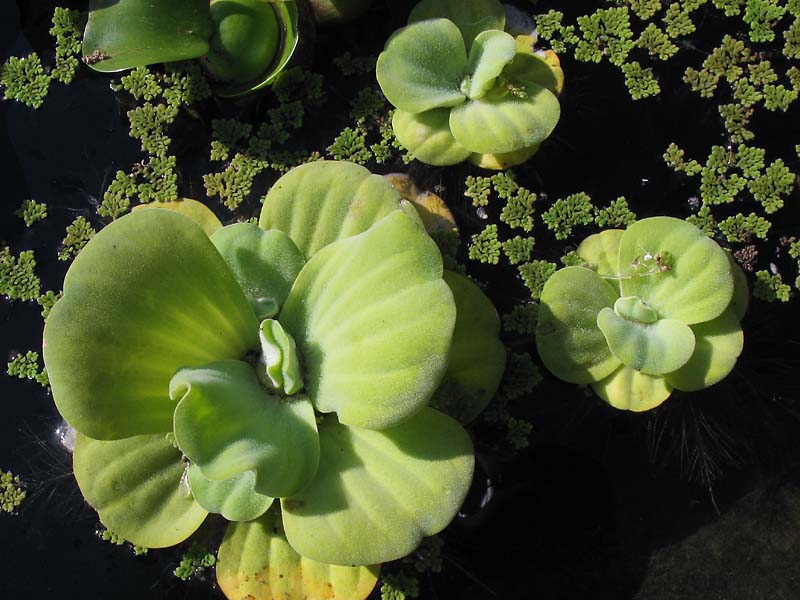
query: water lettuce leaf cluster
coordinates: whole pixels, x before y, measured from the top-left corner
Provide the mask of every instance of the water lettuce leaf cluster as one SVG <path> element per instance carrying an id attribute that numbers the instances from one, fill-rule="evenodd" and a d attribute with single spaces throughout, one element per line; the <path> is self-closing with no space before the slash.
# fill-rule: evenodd
<path id="1" fill-rule="evenodd" d="M 454 517 L 470 486 L 474 463 L 471 439 L 459 421 L 428 405 L 444 380 L 470 392 L 459 414 L 465 422 L 481 411 L 496 390 L 506 362 L 496 311 L 467 277 L 443 271 L 441 255 L 413 204 L 404 201 L 389 181 L 355 164 L 322 161 L 298 167 L 279 179 L 266 197 L 258 226 L 242 222 L 224 227 L 204 205 L 191 201 L 143 205 L 99 231 L 75 259 L 65 279 L 63 296 L 51 310 L 44 332 L 44 356 L 56 405 L 67 422 L 77 430 L 73 467 L 80 489 L 105 526 L 137 545 L 158 548 L 178 544 L 193 534 L 211 511 L 231 521 L 218 557 L 219 584 L 230 598 L 284 592 L 313 574 L 336 587 L 342 596 L 364 598 L 375 584 L 379 564 L 410 554 L 424 537 L 440 532 Z"/>
<path id="2" fill-rule="evenodd" d="M 421 161 L 433 165 L 452 165 L 468 159 L 487 168 L 503 168 L 526 161 L 553 131 L 560 117 L 559 94 L 564 77 L 554 54 L 537 53 L 533 49 L 534 38 L 527 36 L 515 37 L 505 31 L 505 12 L 498 0 L 483 0 L 465 3 L 454 0 L 422 0 L 411 12 L 408 25 L 391 35 L 377 61 L 376 74 L 383 93 L 395 108 L 392 124 L 397 140 Z"/>
<path id="3" fill-rule="evenodd" d="M 691 223 L 671 217 L 652 217 L 632 223 L 626 230 L 612 229 L 587 237 L 576 250 L 584 265 L 567 267 L 552 274 L 542 290 L 536 338 L 539 353 L 548 370 L 561 379 L 575 384 L 589 384 L 600 397 L 617 408 L 638 411 L 653 409 L 669 397 L 673 389 L 692 392 L 716 384 L 731 372 L 744 345 L 740 322 L 748 304 L 748 290 L 743 271 L 721 247 Z"/>

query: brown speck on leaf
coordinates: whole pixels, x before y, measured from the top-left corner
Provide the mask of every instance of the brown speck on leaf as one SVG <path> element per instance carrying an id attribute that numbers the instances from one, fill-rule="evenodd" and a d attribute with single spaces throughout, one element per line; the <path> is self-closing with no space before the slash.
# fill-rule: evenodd
<path id="1" fill-rule="evenodd" d="M 83 62 L 88 65 L 92 65 L 107 59 L 111 57 L 100 50 L 96 48 L 91 54 L 87 55 L 82 58 Z"/>

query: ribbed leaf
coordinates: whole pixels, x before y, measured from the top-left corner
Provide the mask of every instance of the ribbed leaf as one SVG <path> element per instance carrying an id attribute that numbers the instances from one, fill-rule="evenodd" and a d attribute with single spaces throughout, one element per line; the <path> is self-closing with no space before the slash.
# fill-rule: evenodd
<path id="1" fill-rule="evenodd" d="M 481 98 L 469 101 L 452 109 L 450 115 L 450 129 L 453 136 L 464 146 L 477 153 L 501 154 L 515 151 L 532 146 L 541 142 L 551 134 L 560 117 L 560 105 L 555 95 L 543 87 L 530 84 L 523 95 L 517 95 L 505 90 L 494 91 Z"/>
<path id="2" fill-rule="evenodd" d="M 619 310 L 604 307 L 597 316 L 597 325 L 603 333 L 613 354 L 626 365 L 638 371 L 652 375 L 662 375 L 676 370 L 685 364 L 693 354 L 695 346 L 695 339 L 691 329 L 681 321 L 673 319 L 661 319 L 652 323 L 644 323 L 619 316 Z"/>
<path id="3" fill-rule="evenodd" d="M 672 387 L 664 377 L 649 375 L 635 370 L 625 365 L 621 365 L 615 372 L 600 381 L 591 384 L 592 389 L 604 400 L 617 409 L 641 412 L 654 408 L 664 402 L 671 395 Z"/>
<path id="4" fill-rule="evenodd" d="M 620 365 L 620 361 L 611 352 L 603 334 L 597 326 L 597 315 L 603 308 L 613 306 L 618 296 L 614 288 L 593 271 L 582 267 L 568 267 L 557 271 L 548 279 L 541 294 L 536 339 L 539 354 L 546 367 L 559 378 L 572 383 L 584 384 L 598 381 L 609 375 Z"/>
<path id="5" fill-rule="evenodd" d="M 192 494 L 197 502 L 207 511 L 219 514 L 229 521 L 250 521 L 262 515 L 273 503 L 273 498 L 266 496 L 255 491 L 255 471 L 247 471 L 223 481 L 212 480 L 204 476 L 197 465 L 191 465 L 188 472 L 188 479 Z"/>
<path id="6" fill-rule="evenodd" d="M 173 377 L 170 386 L 170 398 L 179 400 L 174 417 L 174 432 L 179 448 L 208 479 L 223 481 L 250 469 L 256 472 L 255 489 L 258 493 L 273 497 L 290 495 L 300 489 L 314 476 L 319 460 L 319 445 L 313 408 L 306 398 L 299 396 L 287 399 L 267 394 L 249 364 L 238 361 L 219 361 L 200 368 L 182 369 Z"/>
<path id="7" fill-rule="evenodd" d="M 158 201 L 145 204 L 140 204 L 132 208 L 132 212 L 156 209 L 164 209 L 179 213 L 189 218 L 202 228 L 206 235 L 210 236 L 216 231 L 222 228 L 222 224 L 218 218 L 207 206 L 200 202 L 187 198 L 183 198 L 176 201 L 162 202 Z"/>
<path id="8" fill-rule="evenodd" d="M 468 97 L 473 99 L 482 97 L 495 85 L 497 77 L 502 73 L 504 68 L 513 60 L 517 52 L 515 40 L 512 36 L 502 31 L 492 30 L 482 32 L 476 37 L 469 53 L 469 59 L 468 70 L 470 74 L 469 85 L 466 93 Z"/>
<path id="9" fill-rule="evenodd" d="M 210 237 L 212 242 L 225 260 L 249 301 L 257 318 L 261 320 L 275 315 L 283 304 L 294 281 L 305 263 L 302 253 L 287 235 L 278 230 L 265 231 L 252 224 L 246 223 L 236 223 L 223 228 Z"/>
<path id="10" fill-rule="evenodd" d="M 425 405 L 436 388 L 445 370 L 456 314 L 452 293 L 442 278 L 441 254 L 418 220 L 410 218 L 404 210 L 397 210 L 360 235 L 337 241 L 312 257 L 300 274 L 279 317 L 280 322 L 294 338 L 302 358 L 306 390 L 316 409 L 322 412 L 336 412 L 341 422 L 358 427 L 385 428 L 403 421 Z"/>
<path id="11" fill-rule="evenodd" d="M 440 107 L 450 107 L 464 102 L 465 96 L 460 87 L 467 68 L 467 54 L 463 38 L 457 26 L 447 19 L 434 19 L 412 24 L 397 31 L 390 37 L 378 58 L 376 69 L 377 79 L 384 94 L 391 104 L 406 111 L 417 113 Z"/>
<path id="12" fill-rule="evenodd" d="M 445 18 L 455 23 L 462 35 L 467 48 L 471 46 L 473 41 L 480 32 L 487 30 L 504 30 L 505 24 L 505 10 L 498 0 L 422 0 L 413 7 L 408 20 L 409 23 L 436 18 Z"/>
<path id="13" fill-rule="evenodd" d="M 449 405 L 438 407 L 464 424 L 470 422 L 489 404 L 497 389 L 505 369 L 506 350 L 499 338 L 500 322 L 496 309 L 476 284 L 466 277 L 451 271 L 445 271 L 444 278 L 453 293 L 457 310 L 457 315 L 445 378 L 445 382 L 454 382 L 467 393 L 463 398 L 452 398 Z"/>
<path id="14" fill-rule="evenodd" d="M 286 540 L 280 517 L 271 511 L 257 520 L 247 523 L 231 523 L 228 527 L 219 550 L 216 568 L 218 584 L 227 597 L 232 599 L 265 600 L 365 600 L 375 586 L 381 565 L 361 567 L 337 566 L 316 562 L 302 556 L 293 550 Z"/>
<path id="15" fill-rule="evenodd" d="M 73 460 L 73 469 L 80 489 L 87 502 L 98 512 L 101 522 L 109 529 L 135 544 L 152 548 L 173 546 L 188 538 L 202 523 L 208 513 L 191 496 L 188 486 L 182 483 L 185 467 L 181 459 L 181 453 L 168 442 L 163 434 L 136 436 L 120 440 L 106 441 L 93 440 L 77 432 Z"/>
<path id="16" fill-rule="evenodd" d="M 277 181 L 265 198 L 259 222 L 261 229 L 279 229 L 290 237 L 307 259 L 333 241 L 361 233 L 385 216 L 399 207 L 400 195 L 382 176 L 372 174 L 362 166 L 353 163 L 329 161 L 318 161 L 294 168 Z"/>
<path id="17" fill-rule="evenodd" d="M 414 550 L 424 537 L 440 532 L 456 514 L 470 486 L 474 461 L 471 440 L 458 422 L 435 410 L 427 407 L 399 426 L 383 431 L 374 431 L 343 426 L 330 415 L 320 426 L 321 458 L 317 478 L 296 496 L 282 500 L 283 520 L 288 541 L 296 551 L 307 558 L 331 564 L 350 565 L 368 565 L 399 559 Z"/>
<path id="18" fill-rule="evenodd" d="M 146 210 L 122 217 L 97 233 L 74 261 L 64 281 L 64 295 L 51 312 L 44 330 L 44 356 L 56 404 L 63 417 L 77 430 L 96 439 L 117 439 L 141 434 L 171 431 L 174 406 L 168 395 L 169 381 L 178 368 L 205 364 L 219 359 L 239 358 L 258 345 L 258 322 L 231 272 L 202 229 L 186 217 L 167 210 Z"/>
<path id="19" fill-rule="evenodd" d="M 594 270 L 601 276 L 611 278 L 619 278 L 618 260 L 619 250 L 619 243 L 624 230 L 616 229 L 609 229 L 585 238 L 577 248 L 576 253 Z M 609 283 L 618 288 L 619 282 L 609 279 Z"/>
<path id="20" fill-rule="evenodd" d="M 733 292 L 733 278 L 728 258 L 722 248 L 693 225 L 683 220 L 670 217 L 653 217 L 638 221 L 627 228 L 620 241 L 619 265 L 623 276 L 628 276 L 621 281 L 622 295 L 639 297 L 655 309 L 661 318 L 678 319 L 689 325 L 710 320 L 718 316 L 730 303 Z M 668 270 L 637 277 L 636 263 L 640 264 L 647 256 L 667 258 Z"/>
<path id="21" fill-rule="evenodd" d="M 696 341 L 695 350 L 688 362 L 676 371 L 666 374 L 665 378 L 672 386 L 683 391 L 694 391 L 708 387 L 722 380 L 732 371 L 743 348 L 743 333 L 735 312 L 729 307 L 718 317 L 708 322 L 691 325 Z"/>
<path id="22" fill-rule="evenodd" d="M 415 158 L 427 164 L 437 166 L 445 166 L 459 163 L 465 160 L 472 152 L 463 146 L 455 139 L 450 131 L 449 122 L 450 109 L 444 108 L 438 108 L 419 113 L 411 113 L 397 108 L 394 112 L 392 119 L 393 130 L 399 142 L 413 154 Z"/>

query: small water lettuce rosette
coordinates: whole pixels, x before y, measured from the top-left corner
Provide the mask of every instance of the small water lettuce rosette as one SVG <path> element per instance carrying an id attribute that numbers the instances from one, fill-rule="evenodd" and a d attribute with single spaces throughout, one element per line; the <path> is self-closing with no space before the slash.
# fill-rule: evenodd
<path id="1" fill-rule="evenodd" d="M 482 167 L 502 169 L 527 161 L 553 131 L 560 117 L 559 94 L 564 81 L 556 55 L 534 52 L 534 39 L 528 36 L 515 37 L 504 31 L 506 13 L 498 0 L 422 0 L 411 12 L 408 25 L 391 35 L 377 61 L 376 76 L 384 95 L 395 108 L 392 124 L 397 139 L 420 161 L 437 166 L 452 165 L 468 159 Z"/>
<path id="2" fill-rule="evenodd" d="M 258 90 L 270 84 L 290 60 L 298 44 L 299 13 L 295 0 L 172 0 L 168 2 L 153 2 L 149 0 L 91 0 L 83 42 L 84 61 L 94 69 L 103 72 L 114 72 L 154 64 L 199 58 L 209 74 L 217 83 L 215 91 L 219 96 L 237 96 Z"/>
<path id="3" fill-rule="evenodd" d="M 457 420 L 427 405 L 446 376 L 493 395 L 505 365 L 505 355 L 483 358 L 497 341 L 497 313 L 474 298 L 482 292 L 468 279 L 443 272 L 441 255 L 412 205 L 404 201 L 388 181 L 355 164 L 322 161 L 298 167 L 280 178 L 266 197 L 258 226 L 242 222 L 224 227 L 204 205 L 187 200 L 154 208 L 143 207 L 103 228 L 77 257 L 66 276 L 63 296 L 52 309 L 44 331 L 44 356 L 57 409 L 77 433 L 73 469 L 82 493 L 104 525 L 135 544 L 155 548 L 176 545 L 192 535 L 211 512 L 231 521 L 218 555 L 218 583 L 229 598 L 365 598 L 375 584 L 380 564 L 410 554 L 424 537 L 439 532 L 453 519 L 469 488 L 474 463 L 471 439 Z M 483 323 L 475 337 L 466 333 L 470 323 Z"/>
<path id="4" fill-rule="evenodd" d="M 576 384 L 589 384 L 601 398 L 616 408 L 643 412 L 661 404 L 675 389 L 690 392 L 712 386 L 730 374 L 744 345 L 740 322 L 748 304 L 748 288 L 743 272 L 720 246 L 692 224 L 672 217 L 653 217 L 635 222 L 625 230 L 610 229 L 586 238 L 576 250 L 585 265 L 566 267 L 551 275 L 542 292 L 535 340 L 544 365 L 558 378 Z"/>

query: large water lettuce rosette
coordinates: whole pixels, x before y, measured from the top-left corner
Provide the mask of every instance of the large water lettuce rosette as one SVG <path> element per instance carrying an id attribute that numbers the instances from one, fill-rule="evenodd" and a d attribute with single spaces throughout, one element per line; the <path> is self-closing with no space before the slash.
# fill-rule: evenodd
<path id="1" fill-rule="evenodd" d="M 495 350 L 490 366 L 480 357 L 500 343 L 490 318 L 469 312 L 488 309 L 475 301 L 478 287 L 453 273 L 444 280 L 441 256 L 415 211 L 386 180 L 350 163 L 319 162 L 294 169 L 278 181 L 266 198 L 258 226 L 241 222 L 224 228 L 208 210 L 189 201 L 163 207 L 175 210 L 137 210 L 102 229 L 77 257 L 65 279 L 64 294 L 45 323 L 44 354 L 55 401 L 65 420 L 78 431 L 73 466 L 80 489 L 106 526 L 135 544 L 150 547 L 174 546 L 189 537 L 212 511 L 232 521 L 219 553 L 218 579 L 228 597 L 315 597 L 315 585 L 330 585 L 341 598 L 365 598 L 376 581 L 378 564 L 410 554 L 424 537 L 438 532 L 451 521 L 467 493 L 473 470 L 472 443 L 459 421 L 427 405 L 446 373 L 463 383 L 470 379 L 486 397 L 495 390 L 505 361 Z M 485 323 L 477 346 L 453 332 L 462 305 L 469 321 Z M 474 369 L 450 365 L 451 354 L 463 362 L 472 351 Z"/>
<path id="2" fill-rule="evenodd" d="M 554 375 L 567 382 L 590 385 L 600 397 L 617 408 L 643 412 L 660 405 L 675 389 L 689 392 L 715 385 L 731 372 L 743 347 L 743 333 L 740 324 L 748 303 L 747 282 L 740 268 L 720 246 L 692 224 L 672 217 L 653 217 L 634 222 L 627 230 L 609 230 L 587 237 L 576 250 L 584 265 L 564 268 L 550 277 L 542 290 L 536 341 L 541 360 Z"/>

